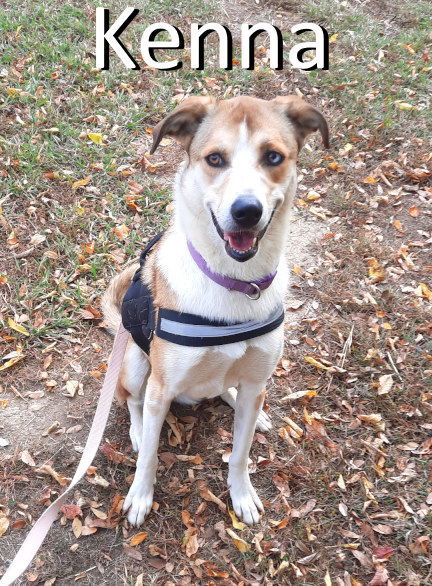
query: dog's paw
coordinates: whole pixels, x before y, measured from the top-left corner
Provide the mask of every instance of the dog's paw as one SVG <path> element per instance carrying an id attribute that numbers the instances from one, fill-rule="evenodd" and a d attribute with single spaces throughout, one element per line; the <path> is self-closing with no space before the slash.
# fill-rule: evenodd
<path id="1" fill-rule="evenodd" d="M 123 512 L 128 513 L 127 517 L 130 524 L 136 526 L 140 526 L 144 521 L 146 517 L 149 513 L 152 507 L 153 501 L 153 488 L 147 489 L 138 485 L 134 486 L 135 482 L 134 482 L 131 487 L 125 500 L 123 507 Z"/>
<path id="2" fill-rule="evenodd" d="M 259 522 L 260 518 L 260 514 L 264 509 L 263 505 L 249 479 L 241 481 L 234 481 L 230 483 L 230 494 L 234 510 L 237 517 L 247 524 L 251 525 Z"/>
<path id="3" fill-rule="evenodd" d="M 270 431 L 272 428 L 272 423 L 270 418 L 265 411 L 261 410 L 258 416 L 256 424 L 256 429 L 260 431 L 265 432 Z"/>

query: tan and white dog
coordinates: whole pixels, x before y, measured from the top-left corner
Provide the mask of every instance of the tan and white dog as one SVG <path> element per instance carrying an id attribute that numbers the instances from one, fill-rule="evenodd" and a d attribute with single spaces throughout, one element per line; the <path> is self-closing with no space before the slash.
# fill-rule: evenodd
<path id="1" fill-rule="evenodd" d="M 141 277 L 151 290 L 155 306 L 233 323 L 266 319 L 283 300 L 288 284 L 288 272 L 284 252 L 289 222 L 289 212 L 296 189 L 296 160 L 304 140 L 309 133 L 319 130 L 328 148 L 328 126 L 322 114 L 297 96 L 284 96 L 269 101 L 248 97 L 239 97 L 222 101 L 209 97 L 189 97 L 155 127 L 153 135 L 153 152 L 166 134 L 179 141 L 187 152 L 187 158 L 178 171 L 174 190 L 175 214 L 170 227 L 148 257 Z M 153 336 L 149 357 L 131 339 L 128 344 L 117 389 L 117 398 L 127 401 L 131 420 L 130 435 L 133 448 L 139 452 L 135 477 L 124 504 L 131 525 L 141 525 L 152 506 L 160 431 L 172 401 L 192 403 L 219 396 L 235 409 L 233 447 L 229 462 L 228 483 L 234 510 L 239 518 L 249 524 L 258 522 L 263 506 L 250 481 L 248 470 L 248 459 L 255 428 L 266 430 L 271 427 L 270 419 L 262 410 L 266 384 L 283 352 L 283 324 L 271 332 L 249 340 L 211 347 L 187 347 Z M 252 282 L 277 269 L 273 283 L 255 300 L 238 291 L 231 291 L 213 281 L 196 265 L 188 247 L 188 240 L 215 273 Z M 105 319 L 111 331 L 116 331 L 121 321 L 119 307 L 138 265 L 132 265 L 114 278 L 104 296 L 103 303 Z"/>

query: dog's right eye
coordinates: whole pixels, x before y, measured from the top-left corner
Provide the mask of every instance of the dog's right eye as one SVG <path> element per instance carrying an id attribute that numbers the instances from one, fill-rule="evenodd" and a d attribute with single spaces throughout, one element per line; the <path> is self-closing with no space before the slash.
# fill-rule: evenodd
<path id="1" fill-rule="evenodd" d="M 205 157 L 205 159 L 209 166 L 216 167 L 222 167 L 225 165 L 225 161 L 222 156 L 218 153 L 212 153 Z"/>

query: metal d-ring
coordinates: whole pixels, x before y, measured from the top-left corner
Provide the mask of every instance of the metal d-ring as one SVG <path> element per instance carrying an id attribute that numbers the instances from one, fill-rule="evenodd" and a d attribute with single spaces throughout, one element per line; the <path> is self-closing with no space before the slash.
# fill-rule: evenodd
<path id="1" fill-rule="evenodd" d="M 256 283 L 252 282 L 250 284 L 254 289 L 254 293 L 251 295 L 247 293 L 246 294 L 247 297 L 253 300 L 255 300 L 259 299 L 261 294 L 261 290 L 259 286 Z"/>

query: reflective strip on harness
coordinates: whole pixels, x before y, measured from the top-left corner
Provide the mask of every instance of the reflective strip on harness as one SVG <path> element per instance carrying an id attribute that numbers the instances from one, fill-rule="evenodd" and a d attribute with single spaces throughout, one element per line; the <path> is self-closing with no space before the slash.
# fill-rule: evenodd
<path id="1" fill-rule="evenodd" d="M 283 306 L 279 305 L 265 321 L 253 321 L 231 324 L 224 322 L 205 319 L 199 316 L 164 309 L 160 309 L 155 333 L 159 337 L 171 342 L 181 345 L 198 347 L 228 344 L 246 340 L 263 335 L 277 328 L 284 321 L 284 313 Z"/>

